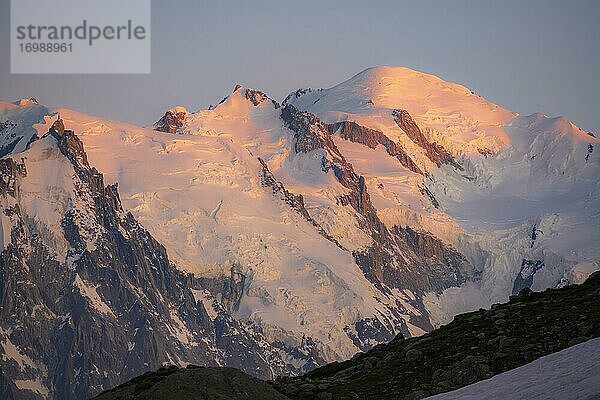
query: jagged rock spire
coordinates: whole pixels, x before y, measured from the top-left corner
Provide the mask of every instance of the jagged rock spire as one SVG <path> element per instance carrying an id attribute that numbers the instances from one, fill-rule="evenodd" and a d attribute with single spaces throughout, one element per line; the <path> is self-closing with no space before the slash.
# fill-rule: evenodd
<path id="1" fill-rule="evenodd" d="M 177 133 L 183 125 L 185 120 L 188 113 L 184 107 L 176 107 L 166 111 L 163 117 L 160 118 L 153 126 L 154 130 L 169 133 Z"/>
<path id="2" fill-rule="evenodd" d="M 51 127 L 50 132 L 54 131 L 56 133 L 60 135 L 63 135 L 65 130 L 64 122 L 61 118 L 59 113 L 58 116 L 58 117 Z"/>

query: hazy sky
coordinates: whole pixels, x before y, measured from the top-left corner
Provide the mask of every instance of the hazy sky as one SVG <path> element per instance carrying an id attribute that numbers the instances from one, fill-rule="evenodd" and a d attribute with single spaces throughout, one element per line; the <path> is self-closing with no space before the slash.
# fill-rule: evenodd
<path id="1" fill-rule="evenodd" d="M 331 87 L 371 65 L 402 65 L 460 83 L 490 100 L 523 115 L 539 111 L 549 115 L 564 115 L 586 130 L 600 132 L 600 1 L 457 1 L 275 1 L 152 1 L 152 75 L 10 75 L 9 55 L 9 0 L 0 0 L 0 99 L 7 100 L 36 96 L 43 104 L 72 108 L 88 113 L 143 124 L 155 121 L 172 105 L 182 105 L 193 111 L 217 102 L 231 91 L 237 82 L 260 89 L 278 100 L 299 87 Z"/>

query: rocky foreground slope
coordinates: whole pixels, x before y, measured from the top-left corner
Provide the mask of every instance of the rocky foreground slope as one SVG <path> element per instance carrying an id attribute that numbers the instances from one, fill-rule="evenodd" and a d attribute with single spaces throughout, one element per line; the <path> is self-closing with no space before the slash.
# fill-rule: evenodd
<path id="1" fill-rule="evenodd" d="M 525 289 L 505 304 L 494 304 L 490 310 L 483 310 L 459 315 L 449 324 L 419 338 L 404 339 L 399 336 L 389 343 L 380 345 L 365 353 L 358 353 L 350 360 L 341 363 L 335 362 L 296 378 L 281 378 L 270 384 L 290 399 L 417 399 L 463 387 L 526 364 L 541 357 L 600 336 L 600 273 L 596 272 L 583 284 L 537 292 Z M 255 396 L 254 388 L 262 388 L 262 383 L 253 383 L 244 390 L 231 391 L 252 379 L 241 373 L 235 374 L 230 369 L 190 368 L 182 369 L 171 367 L 141 376 L 101 395 L 96 399 L 171 399 L 169 389 L 182 398 L 201 399 L 202 389 L 194 385 L 205 385 L 207 381 L 224 383 L 210 388 L 213 398 L 246 399 L 272 398 L 272 392 L 266 389 L 263 395 Z"/>
<path id="2" fill-rule="evenodd" d="M 508 303 L 493 305 L 490 310 L 481 310 L 456 316 L 453 322 L 421 337 L 408 339 L 397 338 L 388 344 L 378 346 L 366 353 L 360 353 L 346 362 L 330 364 L 297 378 L 281 378 L 274 385 L 292 398 L 305 399 L 416 399 L 462 387 L 528 363 L 538 358 L 600 335 L 600 273 L 594 273 L 584 284 L 570 286 L 560 289 L 549 289 L 540 293 L 525 289 L 517 296 L 512 296 Z"/>
<path id="3" fill-rule="evenodd" d="M 100 400 L 133 399 L 149 399 L 182 400 L 203 399 L 226 400 L 249 399 L 274 400 L 284 400 L 288 398 L 276 390 L 266 382 L 250 376 L 239 370 L 231 368 L 207 368 L 190 365 L 185 368 L 179 368 L 175 366 L 164 367 L 156 371 L 146 373 L 112 390 L 103 393 L 94 399 Z"/>

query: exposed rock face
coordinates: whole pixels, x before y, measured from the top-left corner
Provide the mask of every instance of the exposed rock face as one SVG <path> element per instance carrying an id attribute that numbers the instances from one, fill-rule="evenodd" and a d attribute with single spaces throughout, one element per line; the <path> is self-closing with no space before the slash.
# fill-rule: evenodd
<path id="1" fill-rule="evenodd" d="M 587 153 L 585 159 L 587 161 L 589 161 L 589 159 L 592 153 L 594 148 L 592 144 L 588 144 Z"/>
<path id="2" fill-rule="evenodd" d="M 477 148 L 477 151 L 486 158 L 489 157 L 493 156 L 493 154 L 494 154 L 492 150 L 486 147 L 482 148 Z"/>
<path id="3" fill-rule="evenodd" d="M 0 148 L 0 158 L 12 152 L 16 145 L 21 141 L 22 137 L 18 136 L 18 137 L 13 133 L 17 125 L 14 121 L 8 120 L 9 121 L 0 122 L 0 135 L 4 140 L 4 142 Z"/>
<path id="4" fill-rule="evenodd" d="M 398 235 L 402 237 L 416 253 L 424 257 L 430 261 L 430 264 L 435 265 L 436 261 L 440 261 L 447 266 L 446 273 L 455 273 L 459 275 L 449 278 L 451 279 L 462 280 L 461 271 L 468 263 L 464 256 L 456 250 L 429 233 L 425 232 L 418 232 L 412 229 L 408 226 L 404 227 L 394 226 L 393 230 Z M 441 275 L 445 271 L 440 271 Z"/>
<path id="5" fill-rule="evenodd" d="M 259 158 L 262 168 L 261 182 L 263 186 L 272 188 L 274 195 L 280 195 L 282 200 L 292 209 L 302 216 L 316 228 L 319 233 L 327 239 L 335 243 L 339 247 L 343 249 L 343 247 L 320 226 L 309 214 L 305 207 L 302 194 L 295 195 L 287 190 L 282 183 L 277 180 L 269 170 L 267 164 L 260 158 Z"/>
<path id="6" fill-rule="evenodd" d="M 439 209 L 440 205 L 438 201 L 434 195 L 429 188 L 425 185 L 419 187 L 420 193 L 426 196 L 431 202 L 434 207 Z"/>
<path id="7" fill-rule="evenodd" d="M 294 92 L 290 93 L 284 100 L 282 104 L 284 106 L 286 106 L 292 99 L 296 99 L 307 93 L 309 93 L 315 91 L 311 88 L 308 88 L 304 89 L 299 89 Z M 321 91 L 323 89 L 317 89 L 317 91 Z"/>
<path id="8" fill-rule="evenodd" d="M 154 130 L 169 133 L 178 133 L 183 125 L 186 118 L 187 112 L 185 109 L 178 107 L 173 109 L 167 110 L 164 116 L 159 119 L 153 126 Z"/>
<path id="9" fill-rule="evenodd" d="M 380 343 L 386 343 L 395 338 L 388 326 L 385 326 L 378 318 L 368 318 L 359 321 L 354 324 L 354 329 L 350 329 L 350 327 L 346 327 L 345 332 L 359 349 L 364 352 L 370 350 L 373 342 Z M 404 334 L 400 333 L 397 335 L 401 336 Z"/>
<path id="10" fill-rule="evenodd" d="M 348 121 L 344 121 L 326 125 L 331 134 L 338 132 L 342 138 L 354 142 L 363 144 L 374 149 L 380 144 L 385 148 L 388 154 L 398 159 L 401 165 L 414 172 L 421 174 L 423 173 L 406 152 L 401 145 L 393 141 L 382 132 L 362 126 L 354 122 Z"/>
<path id="11" fill-rule="evenodd" d="M 94 190 L 101 190 L 102 184 L 102 177 L 95 168 L 91 168 L 88 163 L 87 156 L 84 150 L 83 144 L 75 135 L 73 131 L 65 130 L 63 120 L 59 119 L 54 122 L 49 132 L 56 140 L 61 153 L 69 159 L 76 170 L 79 174 L 83 174 L 86 180 L 91 183 Z"/>
<path id="12" fill-rule="evenodd" d="M 306 112 L 302 112 L 292 105 L 288 104 L 281 110 L 281 117 L 285 126 L 294 132 L 295 143 L 294 147 L 295 153 L 308 153 L 317 149 L 323 149 L 332 150 L 338 159 L 341 155 L 335 146 L 324 126 L 313 114 Z"/>
<path id="13" fill-rule="evenodd" d="M 326 155 L 322 161 L 322 167 L 325 174 L 331 170 L 337 179 L 349 192 L 339 198 L 340 205 L 349 205 L 355 210 L 361 228 L 373 238 L 373 244 L 365 250 L 353 252 L 355 259 L 367 278 L 377 285 L 382 283 L 390 287 L 440 291 L 447 287 L 463 283 L 466 277 L 473 273 L 473 269 L 462 257 L 458 265 L 443 262 L 437 258 L 429 258 L 427 246 L 432 242 L 425 243 L 420 247 L 410 247 L 405 235 L 389 231 L 381 221 L 372 203 L 363 177 L 356 174 L 352 166 L 342 155 L 331 138 L 331 131 L 336 132 L 342 125 L 327 126 L 312 114 L 307 112 L 301 112 L 289 103 L 282 109 L 281 116 L 285 126 L 294 132 L 295 144 L 295 151 L 306 153 L 320 149 L 325 150 Z M 345 133 L 350 136 L 365 133 L 362 139 L 367 143 L 374 143 L 380 139 L 374 132 L 361 131 L 349 124 Z M 448 254 L 457 254 L 448 250 Z M 443 246 L 439 241 L 436 246 Z M 460 259 L 456 257 L 453 261 Z"/>
<path id="14" fill-rule="evenodd" d="M 19 152 L 27 149 L 30 143 L 37 139 L 37 131 L 31 126 L 36 123 L 43 122 L 43 116 L 48 115 L 48 108 L 38 104 L 33 98 L 16 102 L 17 105 L 21 104 L 20 108 L 9 113 L 0 112 L 0 158 L 12 153 Z"/>
<path id="15" fill-rule="evenodd" d="M 406 110 L 397 109 L 392 112 L 392 115 L 396 123 L 407 135 L 414 143 L 423 149 L 427 158 L 438 166 L 442 164 L 449 164 L 460 170 L 464 169 L 457 163 L 449 152 L 442 146 L 436 143 L 430 142 L 423 134 L 420 129 Z"/>
<path id="16" fill-rule="evenodd" d="M 280 107 L 279 103 L 269 98 L 266 94 L 261 91 L 249 88 L 245 90 L 244 97 L 251 102 L 254 106 L 258 106 L 260 104 L 264 101 L 271 101 L 273 105 L 276 109 Z"/>
<path id="17" fill-rule="evenodd" d="M 286 127 L 295 132 L 295 152 L 307 153 L 321 148 L 326 151 L 327 156 L 322 159 L 322 172 L 327 173 L 331 170 L 339 182 L 345 187 L 350 189 L 350 193 L 339 198 L 342 205 L 351 205 L 357 213 L 367 219 L 368 223 L 365 228 L 373 233 L 382 234 L 387 231 L 377 216 L 375 208 L 371 204 L 369 195 L 363 177 L 356 174 L 351 164 L 347 162 L 336 146 L 326 125 L 322 123 L 312 114 L 300 111 L 290 104 L 283 108 L 281 116 Z"/>
<path id="18" fill-rule="evenodd" d="M 197 277 L 198 289 L 207 289 L 211 294 L 213 293 L 218 297 L 217 299 L 220 304 L 212 307 L 218 307 L 221 305 L 228 312 L 234 312 L 238 310 L 241 301 L 244 294 L 244 290 L 248 277 L 240 271 L 237 265 L 232 265 L 230 269 L 230 276 L 208 277 Z"/>
<path id="19" fill-rule="evenodd" d="M 322 170 L 326 173 L 331 170 L 339 182 L 345 187 L 351 190 L 351 193 L 340 198 L 340 202 L 345 205 L 350 204 L 361 215 L 370 220 L 368 228 L 376 232 L 381 232 L 385 229 L 377 216 L 374 208 L 371 203 L 363 177 L 356 174 L 351 164 L 347 162 L 336 146 L 326 125 L 320 122 L 313 114 L 300 111 L 291 105 L 286 105 L 282 111 L 281 116 L 286 127 L 294 131 L 295 144 L 294 148 L 297 153 L 307 153 L 321 148 L 326 151 L 327 156 L 322 159 Z"/>
<path id="20" fill-rule="evenodd" d="M 533 283 L 534 276 L 536 272 L 545 266 L 544 260 L 533 260 L 523 259 L 519 273 L 515 279 L 512 293 L 517 294 L 521 292 L 524 288 L 530 288 Z"/>
<path id="21" fill-rule="evenodd" d="M 83 399 L 164 363 L 202 363 L 213 366 L 227 364 L 266 378 L 295 371 L 294 367 L 282 361 L 280 353 L 269 345 L 260 331 L 235 320 L 223 309 L 217 310 L 211 305 L 212 318 L 207 311 L 206 296 L 198 297 L 192 288 L 202 289 L 191 277 L 180 272 L 171 264 L 164 249 L 130 214 L 122 209 L 116 185 L 104 186 L 102 174 L 88 164 L 81 141 L 58 120 L 42 139 L 35 142 L 21 160 L 7 158 L 0 160 L 0 193 L 4 230 L 9 229 L 0 258 L 0 342 L 2 350 L 0 377 L 6 384 L 0 386 L 0 398 L 24 398 Z M 54 173 L 72 175 L 72 189 L 55 187 L 55 207 L 64 206 L 64 214 L 58 210 L 59 225 L 49 226 L 23 208 L 25 192 L 23 188 L 35 163 L 56 160 L 60 168 Z"/>

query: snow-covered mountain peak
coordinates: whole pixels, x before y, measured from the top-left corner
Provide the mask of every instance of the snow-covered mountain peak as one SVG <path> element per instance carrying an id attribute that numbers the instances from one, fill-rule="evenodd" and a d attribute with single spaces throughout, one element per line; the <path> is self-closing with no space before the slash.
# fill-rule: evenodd
<path id="1" fill-rule="evenodd" d="M 164 116 L 159 119 L 153 126 L 155 130 L 168 133 L 178 133 L 184 122 L 188 114 L 188 110 L 181 106 L 177 106 L 171 108 L 165 112 Z"/>
<path id="2" fill-rule="evenodd" d="M 29 98 L 25 98 L 21 99 L 14 103 L 20 106 L 28 106 L 35 105 L 39 104 L 36 98 L 33 97 Z"/>
<path id="3" fill-rule="evenodd" d="M 198 134 L 197 126 L 194 127 L 194 121 L 198 121 L 230 119 L 236 119 L 241 118 L 245 120 L 251 119 L 252 108 L 267 109 L 267 111 L 278 109 L 281 105 L 260 90 L 245 87 L 240 84 L 236 84 L 231 94 L 225 97 L 215 106 L 211 106 L 206 110 L 201 110 L 195 113 L 191 113 L 185 108 L 181 106 L 176 106 L 168 109 L 162 117 L 152 125 L 153 129 L 159 131 L 169 133 L 185 133 Z"/>
<path id="4" fill-rule="evenodd" d="M 569 280 L 570 269 L 579 263 L 597 260 L 600 255 L 593 244 L 600 235 L 598 220 L 598 139 L 580 129 L 564 117 L 550 118 L 540 113 L 522 117 L 486 100 L 460 85 L 402 67 L 377 67 L 368 69 L 329 89 L 295 91 L 287 97 L 285 102 L 312 113 L 331 127 L 335 143 L 359 175 L 364 176 L 378 214 L 388 227 L 408 225 L 429 232 L 452 244 L 474 264 L 484 268 L 476 289 L 469 283 L 459 289 L 448 289 L 448 294 L 439 298 L 432 296 L 428 306 L 434 325 L 446 321 L 449 315 L 500 300 L 526 285 L 536 288 L 544 288 Z"/>
<path id="5" fill-rule="evenodd" d="M 179 106 L 168 109 L 160 119 L 152 125 L 153 129 L 161 132 L 212 136 L 224 133 L 233 134 L 240 122 L 243 126 L 247 121 L 260 120 L 263 115 L 277 115 L 275 111 L 280 107 L 279 103 L 260 90 L 244 87 L 237 83 L 234 90 L 220 101 L 216 106 L 212 105 L 207 109 L 191 113 L 183 107 Z M 223 130 L 214 131 L 212 124 L 218 121 L 230 121 L 222 126 Z M 235 128 L 227 130 L 227 126 Z"/>
<path id="6" fill-rule="evenodd" d="M 257 89 L 247 87 L 237 84 L 235 88 L 231 94 L 223 99 L 214 109 L 222 108 L 220 110 L 232 113 L 239 112 L 239 108 L 245 108 L 250 106 L 259 107 L 264 107 L 279 108 L 279 104 L 265 93 Z"/>
<path id="7" fill-rule="evenodd" d="M 550 117 L 542 113 L 538 112 L 533 114 L 516 118 L 506 125 L 510 128 L 522 128 L 528 130 L 534 135 L 541 132 L 546 132 L 553 135 L 562 136 L 573 142 L 589 142 L 596 143 L 600 142 L 600 138 L 597 138 L 589 133 L 580 128 L 568 119 L 562 116 L 554 117 Z M 514 141 L 516 138 L 511 137 Z"/>
<path id="8" fill-rule="evenodd" d="M 402 137 L 402 132 L 395 126 L 391 113 L 396 109 L 406 110 L 422 129 L 427 137 L 447 148 L 453 154 L 478 154 L 478 149 L 487 148 L 495 152 L 511 143 L 502 127 L 517 115 L 492 103 L 475 94 L 462 85 L 444 81 L 438 77 L 402 67 L 374 67 L 361 72 L 348 80 L 330 88 L 316 91 L 297 92 L 287 100 L 302 109 L 312 112 L 328 123 L 349 120 L 384 132 L 394 139 Z"/>
<path id="9" fill-rule="evenodd" d="M 223 108 L 223 104 L 230 103 L 232 99 L 238 99 L 236 100 L 244 99 L 250 102 L 254 106 L 260 106 L 266 99 L 270 102 L 273 107 L 278 108 L 280 107 L 279 103 L 272 99 L 266 94 L 262 91 L 244 86 L 238 83 L 230 94 L 224 97 L 216 106 L 212 105 L 208 109 L 209 111 L 220 107 Z"/>
<path id="10" fill-rule="evenodd" d="M 10 154 L 24 151 L 31 142 L 41 135 L 37 133 L 33 126 L 36 124 L 44 122 L 44 118 L 50 113 L 46 107 L 37 103 L 32 100 L 9 102 L 0 101 L 0 157 Z M 47 132 L 47 126 L 46 129 L 42 134 Z"/>
<path id="11" fill-rule="evenodd" d="M 397 95 L 402 94 L 401 90 L 409 91 L 409 89 L 418 88 L 427 92 L 422 96 L 426 96 L 438 90 L 450 91 L 460 95 L 466 96 L 473 93 L 467 88 L 458 84 L 445 81 L 437 76 L 425 73 L 400 66 L 378 66 L 365 69 L 346 81 L 334 87 L 343 88 L 352 86 L 354 90 L 358 90 L 362 89 L 364 93 L 372 95 L 378 95 L 393 94 Z"/>
<path id="12" fill-rule="evenodd" d="M 184 107 L 179 105 L 173 107 L 166 111 L 173 113 L 174 114 L 184 113 L 186 114 L 190 112 Z"/>

